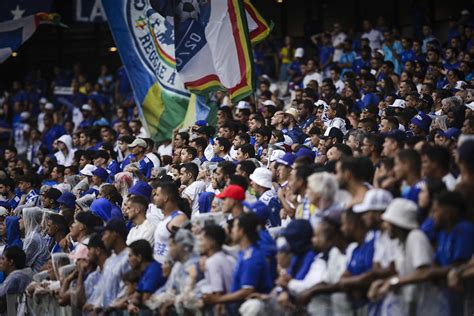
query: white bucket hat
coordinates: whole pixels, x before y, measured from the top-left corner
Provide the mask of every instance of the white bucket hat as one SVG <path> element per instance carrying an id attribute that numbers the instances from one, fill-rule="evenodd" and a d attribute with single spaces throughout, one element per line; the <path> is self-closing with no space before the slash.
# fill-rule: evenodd
<path id="1" fill-rule="evenodd" d="M 260 186 L 266 188 L 271 188 L 272 186 L 272 172 L 266 168 L 264 167 L 258 167 L 260 168 L 256 168 L 249 178 L 255 183 Z"/>
<path id="2" fill-rule="evenodd" d="M 353 206 L 353 211 L 356 213 L 361 213 L 371 211 L 385 211 L 388 206 L 393 198 L 392 194 L 386 190 L 380 189 L 372 189 L 367 191 L 365 195 L 362 203 Z"/>
<path id="3" fill-rule="evenodd" d="M 417 218 L 417 205 L 413 201 L 401 198 L 395 198 L 390 204 L 385 212 L 382 216 L 383 220 L 390 223 L 405 229 L 415 229 L 419 227 L 419 224 Z"/>

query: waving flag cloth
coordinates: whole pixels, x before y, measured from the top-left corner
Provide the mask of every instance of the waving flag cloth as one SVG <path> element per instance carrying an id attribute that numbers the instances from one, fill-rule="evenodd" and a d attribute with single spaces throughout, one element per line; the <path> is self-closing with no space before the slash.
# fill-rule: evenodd
<path id="1" fill-rule="evenodd" d="M 28 39 L 32 36 L 40 24 L 60 24 L 60 17 L 56 14 L 38 13 L 36 14 L 0 23 L 0 63 L 1 63 L 10 57 L 12 53 L 16 50 Z"/>
<path id="2" fill-rule="evenodd" d="M 185 116 L 188 125 L 199 119 L 206 119 L 210 111 L 202 96 L 191 96 L 177 72 L 175 53 L 174 21 L 172 17 L 165 18 L 162 14 L 156 13 L 155 6 L 151 7 L 149 0 L 102 0 L 103 5 L 113 36 L 134 91 L 135 99 L 139 107 L 141 116 L 154 140 L 159 141 L 171 138 L 173 130 L 184 125 Z M 253 34 L 260 36 L 268 31 L 268 27 L 257 13 L 256 18 L 261 20 L 253 22 L 254 28 L 261 28 Z M 164 11 L 172 12 L 172 8 Z"/>
<path id="3" fill-rule="evenodd" d="M 177 70 L 186 87 L 191 91 L 200 94 L 219 89 L 225 89 L 229 91 L 232 100 L 237 101 L 251 94 L 254 88 L 252 48 L 250 44 L 252 30 L 255 41 L 263 39 L 269 32 L 268 25 L 263 21 L 249 1 L 237 0 L 155 0 L 151 2 L 155 9 L 173 21 L 175 33 L 175 50 Z M 252 21 L 249 25 L 247 20 Z"/>
<path id="4" fill-rule="evenodd" d="M 139 106 L 141 116 L 154 140 L 159 141 L 171 138 L 173 130 L 182 125 L 190 100 L 190 94 L 187 90 L 177 74 L 175 64 L 173 27 L 164 17 L 154 11 L 149 5 L 149 1 L 125 0 L 101 0 L 107 16 L 108 22 L 133 89 L 136 102 Z"/>

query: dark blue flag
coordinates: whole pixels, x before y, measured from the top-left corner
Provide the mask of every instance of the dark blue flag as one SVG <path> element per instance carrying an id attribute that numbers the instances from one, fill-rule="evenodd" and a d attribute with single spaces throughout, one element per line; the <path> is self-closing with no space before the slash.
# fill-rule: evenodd
<path id="1" fill-rule="evenodd" d="M 0 0 L 0 23 L 7 21 L 26 17 L 34 14 L 40 12 L 49 12 L 52 4 L 52 0 Z"/>

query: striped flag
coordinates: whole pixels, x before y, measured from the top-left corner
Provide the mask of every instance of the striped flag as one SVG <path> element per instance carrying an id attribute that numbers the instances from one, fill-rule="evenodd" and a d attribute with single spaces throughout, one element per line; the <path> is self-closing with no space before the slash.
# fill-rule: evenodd
<path id="1" fill-rule="evenodd" d="M 263 39 L 268 35 L 270 28 L 252 5 L 249 0 L 153 0 L 152 5 L 163 14 L 169 17 L 174 26 L 176 66 L 178 72 L 186 88 L 198 94 L 205 94 L 214 90 L 228 90 L 232 100 L 237 101 L 251 94 L 254 89 L 253 56 L 251 46 L 251 42 L 255 43 Z"/>

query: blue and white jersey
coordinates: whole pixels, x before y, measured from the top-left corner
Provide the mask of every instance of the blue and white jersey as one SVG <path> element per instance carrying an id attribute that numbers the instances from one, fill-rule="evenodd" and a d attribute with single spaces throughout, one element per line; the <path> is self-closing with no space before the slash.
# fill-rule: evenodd
<path id="1" fill-rule="evenodd" d="M 154 165 L 153 163 L 149 158 L 145 156 L 142 160 L 139 161 L 139 170 L 148 180 L 151 176 L 151 173 Z"/>
<path id="2" fill-rule="evenodd" d="M 278 199 L 277 192 L 272 189 L 268 190 L 262 194 L 259 198 L 259 200 L 265 204 L 270 210 L 270 218 L 269 216 L 270 227 L 276 227 L 281 226 L 280 212 L 281 208 L 281 204 L 279 200 Z"/>
<path id="3" fill-rule="evenodd" d="M 40 198 L 39 194 L 35 190 L 31 190 L 26 196 L 25 200 L 23 205 L 30 207 L 40 206 Z"/>

